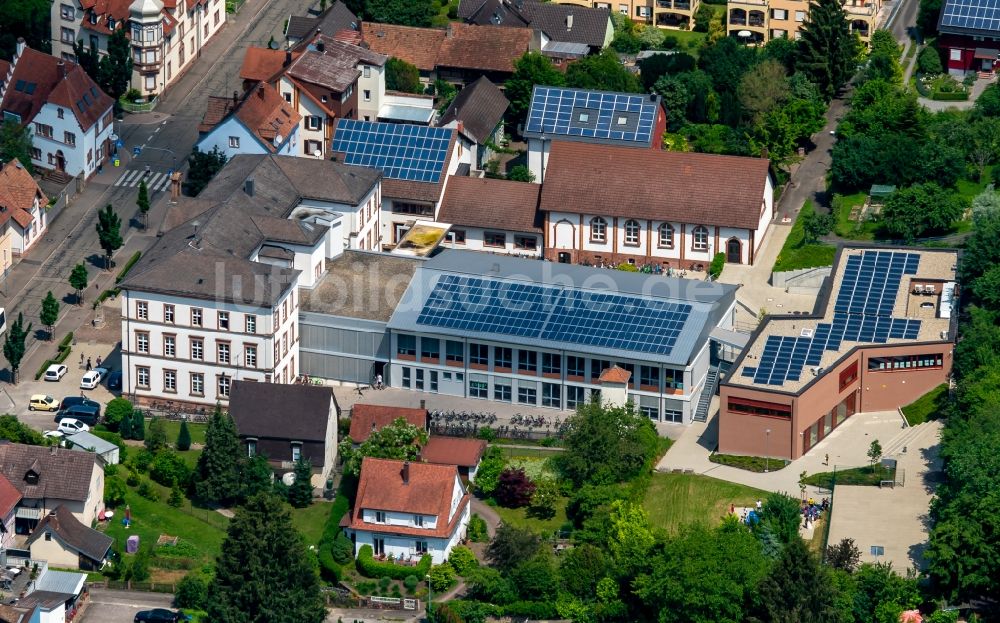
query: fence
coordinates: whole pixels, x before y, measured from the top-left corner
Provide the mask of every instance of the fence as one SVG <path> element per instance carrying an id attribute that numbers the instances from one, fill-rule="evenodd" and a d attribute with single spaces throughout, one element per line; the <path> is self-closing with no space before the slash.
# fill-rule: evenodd
<path id="1" fill-rule="evenodd" d="M 416 599 L 388 597 L 370 596 L 368 599 L 369 606 L 376 609 L 416 610 L 420 602 Z"/>
<path id="2" fill-rule="evenodd" d="M 144 102 L 128 101 L 123 98 L 119 100 L 119 104 L 124 111 L 131 113 L 152 112 L 158 103 L 158 97 L 154 97 L 151 101 Z"/>
<path id="3" fill-rule="evenodd" d="M 113 590 L 126 590 L 169 594 L 173 594 L 176 590 L 176 584 L 172 583 L 168 583 L 105 580 L 96 582 L 87 582 L 88 588 L 99 588 Z"/>

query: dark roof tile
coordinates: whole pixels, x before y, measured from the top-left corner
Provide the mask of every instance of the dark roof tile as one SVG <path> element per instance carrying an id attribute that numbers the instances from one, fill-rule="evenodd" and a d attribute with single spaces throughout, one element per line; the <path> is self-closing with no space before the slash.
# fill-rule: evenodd
<path id="1" fill-rule="evenodd" d="M 324 386 L 265 383 L 246 381 L 234 381 L 229 404 L 229 410 L 240 436 L 299 441 L 325 442 L 328 423 L 331 417 L 336 418 L 336 400 L 331 389 Z M 331 415 L 331 403 L 333 403 L 335 412 Z M 294 413 L 294 418 L 285 416 Z"/>
<path id="2" fill-rule="evenodd" d="M 462 133 L 480 145 L 490 138 L 500 123 L 510 103 L 501 90 L 483 75 L 475 82 L 460 91 L 438 122 L 438 126 L 444 126 L 454 121 L 460 121 L 463 125 Z"/>
<path id="3" fill-rule="evenodd" d="M 112 538 L 103 533 L 84 525 L 65 507 L 60 505 L 43 518 L 27 541 L 29 545 L 51 530 L 62 543 L 83 554 L 92 560 L 99 562 L 104 560 L 113 542 Z"/>
<path id="4" fill-rule="evenodd" d="M 536 233 L 542 233 L 538 209 L 539 198 L 542 188 L 541 184 L 484 178 L 476 178 L 451 176 L 448 182 L 438 217 L 439 222 L 460 226 L 490 228 L 503 230 Z"/>

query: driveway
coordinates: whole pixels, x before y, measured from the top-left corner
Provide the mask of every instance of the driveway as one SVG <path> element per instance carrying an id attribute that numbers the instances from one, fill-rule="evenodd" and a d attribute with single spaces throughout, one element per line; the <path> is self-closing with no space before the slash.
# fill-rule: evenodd
<path id="1" fill-rule="evenodd" d="M 170 608 L 173 596 L 169 594 L 95 589 L 91 589 L 90 593 L 91 599 L 79 623 L 132 623 L 136 614 L 140 611 L 156 608 Z"/>

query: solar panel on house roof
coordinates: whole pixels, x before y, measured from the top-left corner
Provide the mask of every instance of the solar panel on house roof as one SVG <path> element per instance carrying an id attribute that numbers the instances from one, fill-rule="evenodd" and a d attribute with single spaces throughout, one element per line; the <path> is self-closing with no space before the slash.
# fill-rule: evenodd
<path id="1" fill-rule="evenodd" d="M 476 332 L 491 333 L 607 348 L 665 355 L 670 354 L 691 312 L 690 305 L 616 294 L 588 292 L 507 281 L 452 275 L 444 275 L 439 279 L 417 318 L 417 324 Z"/>
<path id="2" fill-rule="evenodd" d="M 415 125 L 340 119 L 337 124 L 333 142 L 333 151 L 343 153 L 345 164 L 373 167 L 382 170 L 385 176 L 392 179 L 435 183 L 439 181 L 448 153 L 452 130 Z"/>
<path id="3" fill-rule="evenodd" d="M 818 366 L 825 351 L 839 351 L 842 342 L 885 344 L 890 339 L 917 339 L 922 321 L 891 317 L 903 274 L 916 274 L 920 258 L 919 254 L 887 251 L 866 251 L 861 254 L 848 256 L 835 304 L 832 322 L 817 324 L 812 336 L 806 337 L 769 335 L 756 367 L 745 366 L 741 376 L 752 379 L 756 384 L 781 386 L 787 381 L 798 381 L 805 366 Z"/>
<path id="4" fill-rule="evenodd" d="M 1000 31 L 1000 0 L 948 0 L 943 8 L 940 25 L 944 27 L 950 27 L 992 31 Z"/>
<path id="5" fill-rule="evenodd" d="M 534 91 L 525 126 L 525 132 L 642 144 L 650 144 L 656 119 L 657 102 L 646 96 L 633 94 L 578 90 L 538 86 Z"/>

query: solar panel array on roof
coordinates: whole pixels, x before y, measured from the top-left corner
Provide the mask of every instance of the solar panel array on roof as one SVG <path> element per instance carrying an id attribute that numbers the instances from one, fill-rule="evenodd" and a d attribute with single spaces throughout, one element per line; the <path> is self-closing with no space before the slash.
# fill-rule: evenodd
<path id="1" fill-rule="evenodd" d="M 745 366 L 741 376 L 753 379 L 754 383 L 781 386 L 787 381 L 798 381 L 805 366 L 818 366 L 825 351 L 838 351 L 843 341 L 884 344 L 890 339 L 917 339 L 922 321 L 891 317 L 903 274 L 916 274 L 920 258 L 919 254 L 887 251 L 866 251 L 861 254 L 848 256 L 835 304 L 832 323 L 818 323 L 811 336 L 768 336 L 757 366 Z"/>
<path id="2" fill-rule="evenodd" d="M 643 95 L 579 90 L 540 86 L 535 88 L 524 131 L 534 133 L 609 140 L 641 144 L 650 144 L 656 117 L 657 101 Z"/>
<path id="3" fill-rule="evenodd" d="M 372 167 L 382 170 L 385 177 L 393 179 L 434 183 L 439 182 L 444 164 L 447 159 L 452 130 L 415 125 L 340 119 L 337 124 L 333 142 L 333 151 L 343 153 L 345 164 Z"/>
<path id="4" fill-rule="evenodd" d="M 415 322 L 423 325 L 554 341 L 613 349 L 665 355 L 670 354 L 691 311 L 690 305 L 616 294 L 590 292 L 506 281 L 445 274 L 439 279 Z"/>
<path id="5" fill-rule="evenodd" d="M 992 31 L 1000 31 L 1000 0 L 948 0 L 943 8 L 940 25 L 944 27 L 950 27 Z"/>

